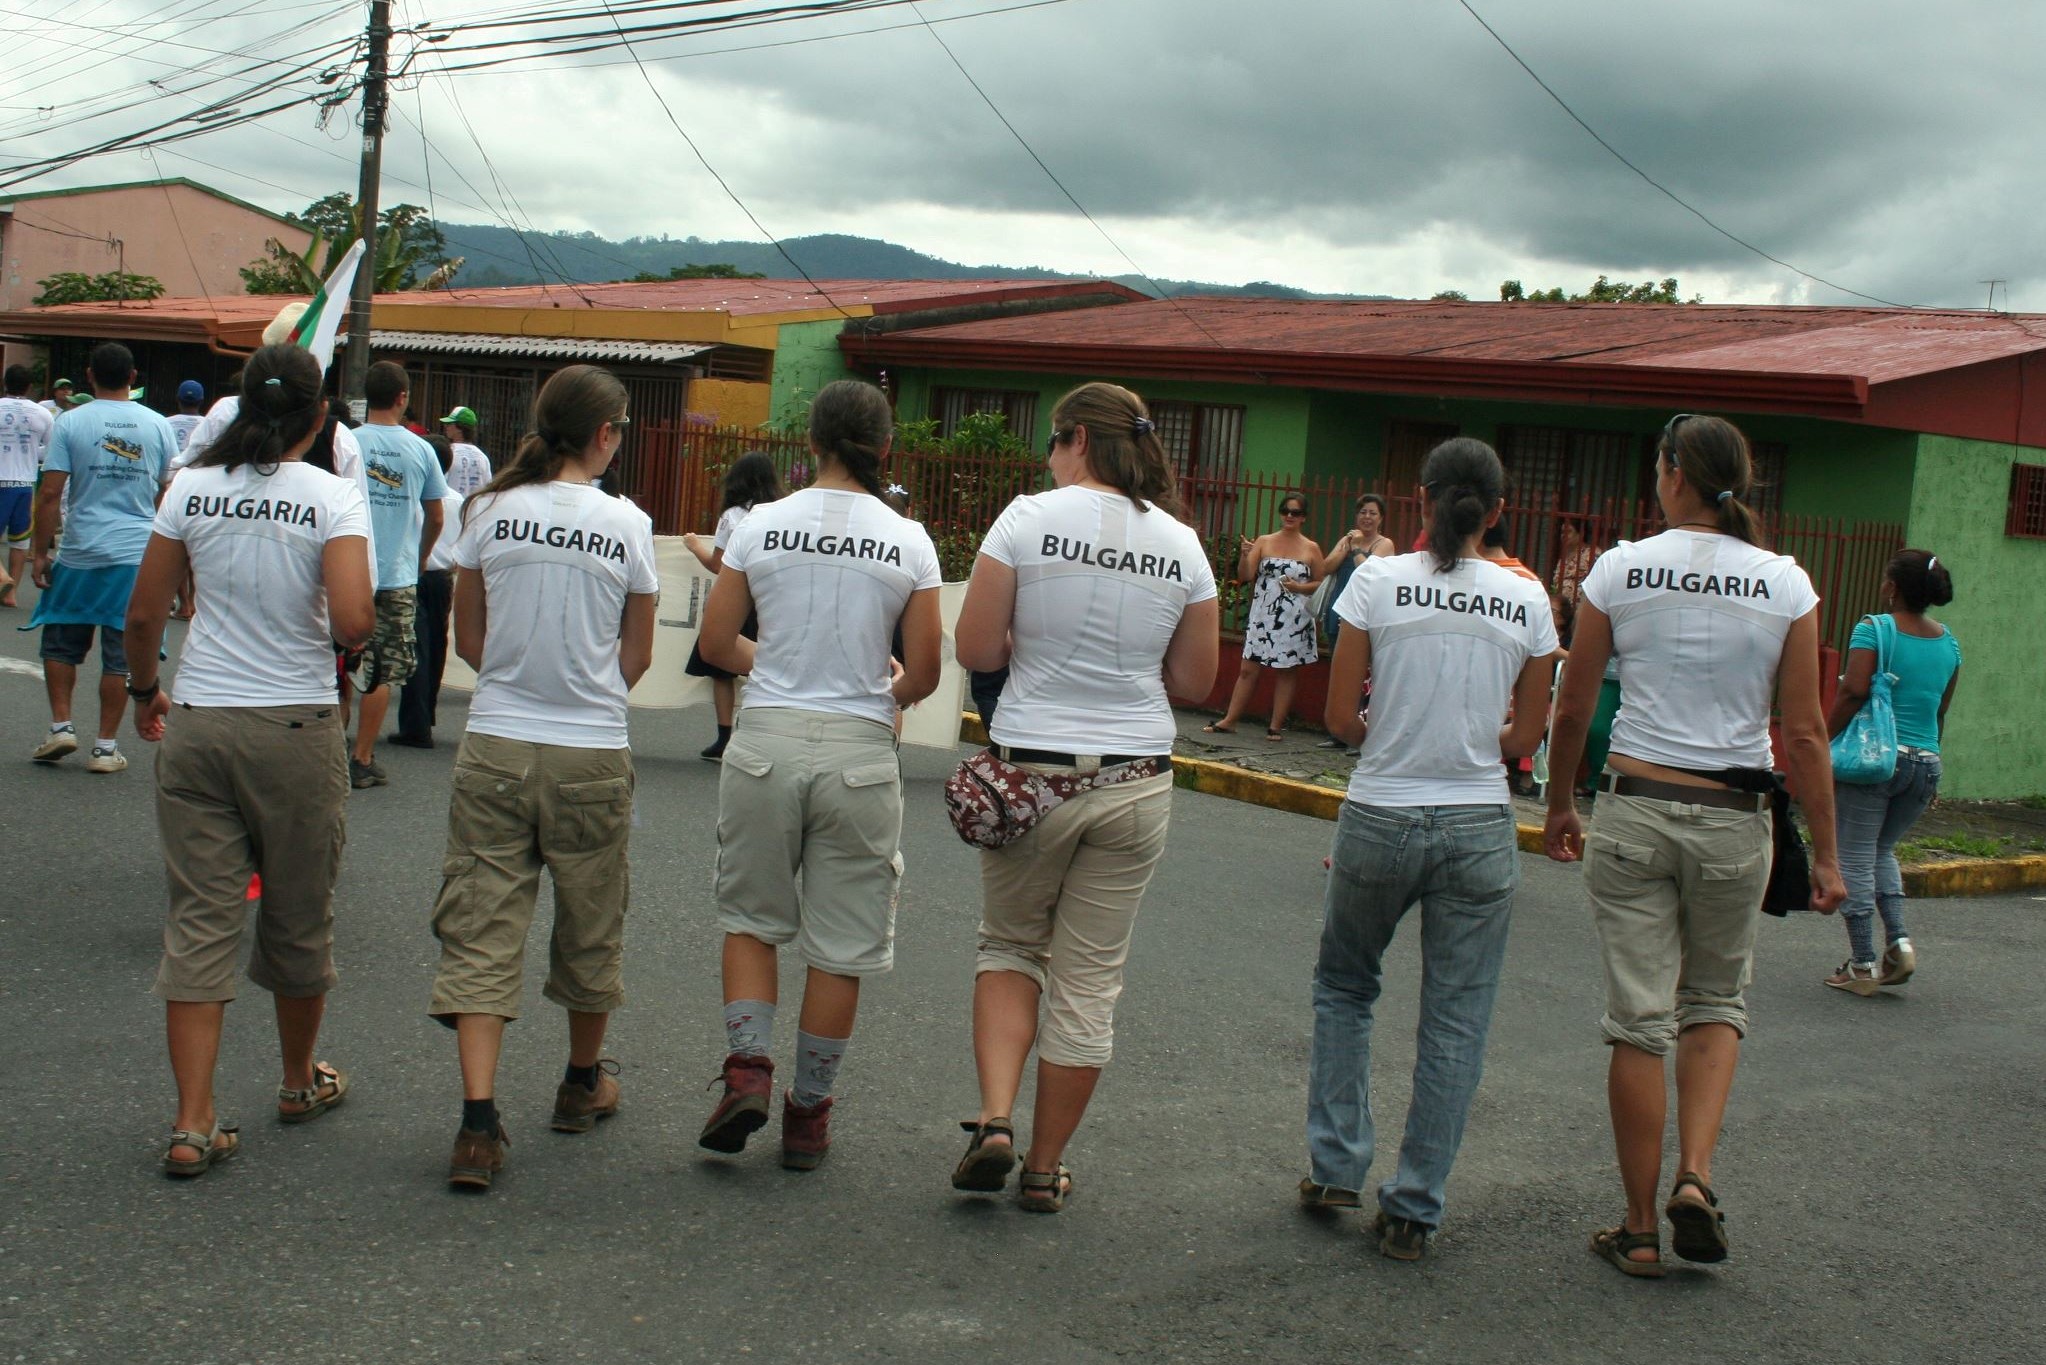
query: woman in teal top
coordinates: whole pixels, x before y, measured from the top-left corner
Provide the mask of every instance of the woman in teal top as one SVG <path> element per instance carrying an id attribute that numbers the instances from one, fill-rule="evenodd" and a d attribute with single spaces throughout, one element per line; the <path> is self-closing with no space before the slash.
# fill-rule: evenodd
<path id="1" fill-rule="evenodd" d="M 1941 774 L 1940 735 L 1958 677 L 1962 652 L 1951 631 L 1924 615 L 1930 607 L 1950 604 L 1954 593 L 1948 569 L 1926 550 L 1903 549 L 1889 562 L 1881 595 L 1888 616 L 1863 618 L 1851 636 L 1847 665 L 1828 720 L 1836 737 L 1857 714 L 1869 696 L 1880 653 L 1887 651 L 1899 752 L 1895 774 L 1884 782 L 1869 784 L 1836 783 L 1835 800 L 1839 862 L 1849 895 L 1841 911 L 1850 936 L 1850 959 L 1824 983 L 1861 996 L 1906 982 L 1916 969 L 1916 956 L 1903 920 L 1904 893 L 1895 849 L 1933 800 Z M 1879 960 L 1875 949 L 1874 918 L 1880 912 L 1887 946 Z"/>

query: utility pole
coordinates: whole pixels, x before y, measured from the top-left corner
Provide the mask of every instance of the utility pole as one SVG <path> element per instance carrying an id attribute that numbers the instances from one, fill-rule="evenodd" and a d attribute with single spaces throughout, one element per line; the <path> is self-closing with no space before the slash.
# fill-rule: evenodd
<path id="1" fill-rule="evenodd" d="M 371 0 L 367 44 L 367 64 L 363 87 L 362 155 L 357 201 L 364 255 L 352 285 L 343 393 L 352 410 L 363 399 L 368 366 L 371 304 L 374 288 L 382 145 L 387 111 L 387 74 L 390 33 L 390 0 Z"/>

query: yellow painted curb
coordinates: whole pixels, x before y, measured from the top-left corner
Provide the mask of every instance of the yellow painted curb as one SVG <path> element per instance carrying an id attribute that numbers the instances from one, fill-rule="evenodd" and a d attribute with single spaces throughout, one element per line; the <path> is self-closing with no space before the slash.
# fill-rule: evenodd
<path id="1" fill-rule="evenodd" d="M 2032 855 L 2015 858 L 1953 861 L 1912 865 L 1901 869 L 1907 896 L 1923 898 L 1996 895 L 2046 887 L 2046 856 Z"/>

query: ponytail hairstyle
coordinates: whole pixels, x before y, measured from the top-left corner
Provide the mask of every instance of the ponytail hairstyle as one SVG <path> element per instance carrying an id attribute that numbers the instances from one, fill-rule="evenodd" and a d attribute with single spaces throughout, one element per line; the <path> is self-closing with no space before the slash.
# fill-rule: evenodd
<path id="1" fill-rule="evenodd" d="M 264 474 L 273 473 L 284 452 L 301 442 L 322 420 L 323 373 L 318 361 L 306 349 L 285 343 L 261 346 L 249 359 L 242 372 L 238 411 L 226 431 L 194 461 L 198 467 L 221 467 L 230 471 L 251 464 Z"/>
<path id="2" fill-rule="evenodd" d="M 1930 607 L 1947 605 L 1953 601 L 1953 586 L 1948 567 L 1927 550 L 1907 548 L 1898 552 L 1890 561 L 1886 570 L 1886 577 L 1907 609 L 1922 614 Z"/>
<path id="3" fill-rule="evenodd" d="M 724 479 L 721 512 L 737 508 L 748 508 L 782 499 L 788 491 L 770 456 L 765 451 L 747 451 L 727 469 Z"/>
<path id="4" fill-rule="evenodd" d="M 622 421 L 626 415 L 628 393 L 623 383 L 605 369 L 587 364 L 573 364 L 553 373 L 541 387 L 531 411 L 531 429 L 522 438 L 510 459 L 498 467 L 492 479 L 463 505 L 464 522 L 484 496 L 554 480 L 567 459 L 579 457 L 605 424 Z"/>
<path id="5" fill-rule="evenodd" d="M 1421 482 L 1432 501 L 1426 539 L 1438 573 L 1454 571 L 1466 543 L 1483 529 L 1487 518 L 1503 499 L 1505 480 L 1503 465 L 1492 447 L 1474 438 L 1456 437 L 1439 444 L 1427 456 L 1421 469 Z"/>
<path id="6" fill-rule="evenodd" d="M 815 450 L 836 460 L 845 472 L 876 498 L 886 500 L 879 469 L 892 436 L 892 414 L 886 396 L 874 385 L 850 379 L 831 382 L 818 391 L 810 407 L 808 440 Z"/>
<path id="7" fill-rule="evenodd" d="M 1118 490 L 1143 514 L 1153 504 L 1177 519 L 1183 516 L 1178 476 L 1141 397 L 1126 388 L 1103 382 L 1088 382 L 1069 392 L 1053 410 L 1053 444 L 1070 437 L 1073 427 L 1085 427 L 1088 433 L 1087 466 L 1089 476 Z"/>
<path id="8" fill-rule="evenodd" d="M 1737 427 L 1721 418 L 1680 413 L 1671 419 L 1658 440 L 1657 451 L 1660 460 L 1679 470 L 1713 512 L 1720 531 L 1752 545 L 1762 546 L 1761 522 L 1747 503 L 1756 484 L 1749 441 Z"/>

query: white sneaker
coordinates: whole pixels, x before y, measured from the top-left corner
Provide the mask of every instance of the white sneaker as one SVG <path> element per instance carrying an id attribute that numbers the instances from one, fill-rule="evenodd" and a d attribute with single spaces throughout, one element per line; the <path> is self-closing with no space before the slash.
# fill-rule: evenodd
<path id="1" fill-rule="evenodd" d="M 117 773 L 125 770 L 128 765 L 126 757 L 118 750 L 103 752 L 95 750 L 88 758 L 86 765 L 88 771 L 94 773 Z"/>
<path id="2" fill-rule="evenodd" d="M 1890 944 L 1883 957 L 1881 977 L 1885 986 L 1901 985 L 1911 978 L 1916 968 L 1916 957 L 1915 950 L 1908 937 L 1902 937 Z"/>
<path id="3" fill-rule="evenodd" d="M 32 761 L 40 763 L 53 763 L 69 755 L 77 749 L 78 741 L 75 732 L 69 729 L 50 732 L 39 747 L 32 754 Z"/>

